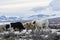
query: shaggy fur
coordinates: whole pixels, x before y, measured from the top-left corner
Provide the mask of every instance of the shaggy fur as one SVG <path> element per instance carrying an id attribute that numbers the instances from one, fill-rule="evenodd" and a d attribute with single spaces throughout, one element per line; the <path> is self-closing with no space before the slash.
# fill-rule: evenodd
<path id="1" fill-rule="evenodd" d="M 42 29 L 41 30 L 48 28 L 49 23 L 48 20 L 49 19 L 46 19 L 42 20 L 34 20 L 33 23 L 33 25 L 38 29 L 36 30 L 40 29 L 38 30 Z"/>
<path id="2" fill-rule="evenodd" d="M 27 31 L 31 29 L 33 31 L 37 28 L 30 22 L 28 22 L 24 24 L 24 28 L 25 27 Z"/>

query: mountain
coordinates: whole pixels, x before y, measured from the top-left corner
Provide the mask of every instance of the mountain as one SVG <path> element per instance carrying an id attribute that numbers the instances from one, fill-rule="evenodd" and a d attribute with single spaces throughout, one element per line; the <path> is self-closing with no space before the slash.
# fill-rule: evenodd
<path id="1" fill-rule="evenodd" d="M 0 16 L 0 22 L 3 21 L 22 21 L 26 20 L 24 21 L 29 20 L 40 19 L 53 16 L 57 16 L 55 14 L 51 15 L 41 14 L 37 14 L 39 15 L 34 15 L 24 18 L 26 17 L 20 17 L 12 16 L 14 17 L 10 16 L 9 17 L 5 16 Z"/>
<path id="2" fill-rule="evenodd" d="M 40 14 L 36 15 L 33 15 L 28 17 L 24 17 L 21 19 L 25 20 L 29 20 L 40 19 L 47 17 L 51 16 L 50 15 Z M 53 16 L 54 16 L 54 15 L 53 14 Z"/>
<path id="3" fill-rule="evenodd" d="M 22 20 L 21 17 L 14 17 L 16 16 L 12 17 L 13 16 L 8 17 L 4 16 L 0 16 L 0 22 L 3 21 L 21 21 Z"/>
<path id="4" fill-rule="evenodd" d="M 37 14 L 39 15 L 34 15 L 27 17 L 27 20 L 39 19 L 46 18 L 46 17 L 57 16 L 54 14 L 50 15 L 42 14 Z"/>
<path id="5" fill-rule="evenodd" d="M 55 18 L 49 19 L 49 23 L 52 24 L 60 24 L 60 17 Z"/>

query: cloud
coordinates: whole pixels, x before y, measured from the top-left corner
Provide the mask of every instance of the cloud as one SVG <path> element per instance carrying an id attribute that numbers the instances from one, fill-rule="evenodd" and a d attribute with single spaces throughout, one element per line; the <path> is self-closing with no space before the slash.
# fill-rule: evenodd
<path id="1" fill-rule="evenodd" d="M 48 7 L 44 6 L 42 7 L 38 6 L 40 7 L 36 7 L 31 10 L 32 11 L 36 11 L 34 12 L 40 11 L 41 13 L 41 11 L 46 9 Z"/>
<path id="2" fill-rule="evenodd" d="M 45 6 L 47 7 L 41 7 L 43 8 L 39 7 L 39 8 L 32 11 L 36 12 L 38 15 L 38 13 L 40 14 L 44 14 L 48 15 L 46 14 L 50 15 L 54 14 L 52 8 Z"/>
<path id="3" fill-rule="evenodd" d="M 50 4 L 50 5 L 54 11 L 56 11 L 60 10 L 60 0 L 53 0 Z"/>
<path id="4" fill-rule="evenodd" d="M 33 15 L 40 14 L 38 13 L 34 13 L 36 12 L 30 10 L 36 7 L 48 6 L 51 1 L 52 0 L 1 0 L 0 3 L 0 15 L 15 16 L 20 16 L 27 17 Z"/>
<path id="5" fill-rule="evenodd" d="M 60 0 L 1 0 L 0 3 L 0 15 L 13 16 L 21 16 L 26 18 L 33 15 L 42 14 L 49 15 L 53 15 L 54 13 L 55 17 L 56 17 L 60 16 Z M 54 16 L 50 16 L 52 17 Z"/>
<path id="6" fill-rule="evenodd" d="M 6 11 L 10 10 L 8 11 L 19 9 L 31 8 L 33 8 L 39 6 L 47 6 L 48 5 L 47 2 L 32 2 L 28 3 L 20 3 L 14 4 L 4 5 L 0 6 L 0 9 L 2 9 L 2 11 L 4 10 L 8 10 Z"/>
<path id="7" fill-rule="evenodd" d="M 51 2 L 48 6 L 36 7 L 33 9 L 31 10 L 37 13 L 38 15 L 38 13 L 41 14 L 51 15 L 55 14 L 55 18 L 56 17 L 60 16 L 60 0 L 55 0 L 51 1 Z M 52 17 L 53 19 L 53 16 Z"/>
<path id="8" fill-rule="evenodd" d="M 11 3 L 22 3 L 33 2 L 50 2 L 50 0 L 0 0 L 0 3 L 4 4 L 5 2 L 5 4 L 8 3 L 8 4 Z"/>

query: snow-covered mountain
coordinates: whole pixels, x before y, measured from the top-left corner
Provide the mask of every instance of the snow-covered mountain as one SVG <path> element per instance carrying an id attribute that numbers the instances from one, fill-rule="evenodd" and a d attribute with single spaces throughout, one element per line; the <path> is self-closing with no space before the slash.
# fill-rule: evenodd
<path id="1" fill-rule="evenodd" d="M 25 20 L 30 20 L 37 19 L 48 18 L 46 17 L 57 16 L 55 14 L 51 15 L 41 14 L 37 14 L 39 15 L 33 15 L 26 18 Z"/>
<path id="2" fill-rule="evenodd" d="M 0 16 L 0 21 L 18 21 L 22 20 L 21 17 L 16 17 L 14 16 L 15 17 L 8 16 L 10 17 L 4 16 Z"/>
<path id="3" fill-rule="evenodd" d="M 52 16 L 57 16 L 55 14 L 51 15 L 39 14 L 38 15 L 34 15 L 27 17 L 22 17 L 18 16 L 20 17 L 12 16 L 14 17 L 10 16 L 8 17 L 6 16 L 0 16 L 0 21 L 19 21 L 28 20 L 39 19 L 40 19 Z"/>

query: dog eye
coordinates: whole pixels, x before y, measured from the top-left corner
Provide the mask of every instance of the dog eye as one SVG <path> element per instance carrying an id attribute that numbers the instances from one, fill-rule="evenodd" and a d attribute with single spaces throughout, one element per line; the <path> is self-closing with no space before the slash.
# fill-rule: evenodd
<path id="1" fill-rule="evenodd" d="M 37 22 L 35 21 L 32 23 L 35 24 Z"/>

